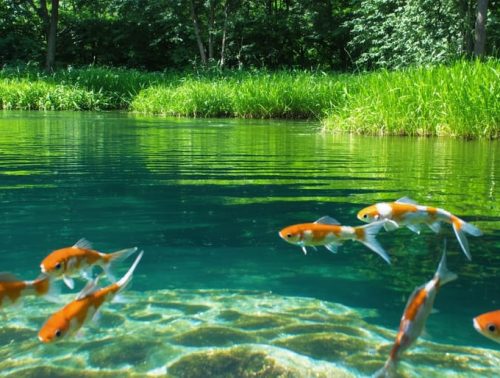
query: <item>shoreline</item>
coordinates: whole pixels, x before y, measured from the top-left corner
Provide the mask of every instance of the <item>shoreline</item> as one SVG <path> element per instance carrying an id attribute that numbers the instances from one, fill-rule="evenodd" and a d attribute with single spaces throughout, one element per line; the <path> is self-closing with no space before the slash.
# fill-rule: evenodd
<path id="1" fill-rule="evenodd" d="M 450 136 L 471 139 L 496 139 L 500 137 L 500 60 L 483 61 L 459 61 L 451 65 L 393 71 L 381 70 L 368 73 L 352 74 L 303 71 L 269 71 L 216 72 L 183 74 L 177 73 L 149 73 L 132 70 L 97 67 L 60 70 L 49 76 L 33 69 L 4 69 L 0 71 L 0 110 L 57 110 L 92 111 L 115 110 L 146 114 L 200 118 L 238 118 L 242 119 L 319 120 L 326 132 L 343 132 L 365 135 Z"/>

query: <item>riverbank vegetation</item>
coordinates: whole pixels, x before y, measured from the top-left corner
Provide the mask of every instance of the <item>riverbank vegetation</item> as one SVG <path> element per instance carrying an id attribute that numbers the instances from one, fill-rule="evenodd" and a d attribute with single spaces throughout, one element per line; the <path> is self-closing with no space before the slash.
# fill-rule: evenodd
<path id="1" fill-rule="evenodd" d="M 4 65 L 0 72 L 0 108 L 39 110 L 123 110 L 176 116 L 310 119 L 322 120 L 326 129 L 375 134 L 498 136 L 498 87 L 500 39 L 500 18 L 497 9 L 499 0 L 362 0 L 358 1 L 268 0 L 182 0 L 174 1 L 100 0 L 48 1 L 6 0 L 0 2 L 0 59 Z"/>
<path id="2" fill-rule="evenodd" d="M 380 70 L 359 74 L 338 74 L 315 71 L 203 71 L 196 73 L 150 73 L 132 70 L 93 67 L 61 70 L 47 74 L 28 67 L 24 69 L 5 69 L 0 72 L 0 107 L 4 109 L 47 110 L 127 110 L 144 113 L 174 116 L 309 119 L 321 120 L 328 130 L 381 135 L 450 135 L 493 138 L 500 137 L 500 61 L 493 59 L 486 61 L 462 61 L 449 65 L 403 69 L 398 71 Z"/>

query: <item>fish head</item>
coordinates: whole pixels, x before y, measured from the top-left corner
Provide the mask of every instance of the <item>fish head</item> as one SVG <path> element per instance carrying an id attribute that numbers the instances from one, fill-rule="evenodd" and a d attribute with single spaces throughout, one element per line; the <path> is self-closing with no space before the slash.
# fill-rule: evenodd
<path id="1" fill-rule="evenodd" d="M 62 339 L 67 335 L 70 328 L 70 323 L 68 319 L 60 312 L 56 312 L 58 313 L 53 314 L 42 327 L 39 332 L 38 335 L 39 340 L 43 343 L 50 343 L 58 341 Z"/>
<path id="2" fill-rule="evenodd" d="M 300 243 L 302 239 L 302 233 L 301 228 L 296 225 L 292 225 L 294 226 L 289 226 L 283 229 L 279 232 L 279 236 L 288 243 L 295 244 L 295 245 Z"/>
<path id="3" fill-rule="evenodd" d="M 66 261 L 64 249 L 60 249 L 62 250 L 57 250 L 51 253 L 46 257 L 42 261 L 40 265 L 41 272 L 47 275 L 54 277 L 60 277 L 65 273 Z"/>
<path id="4" fill-rule="evenodd" d="M 475 329 L 484 336 L 496 342 L 500 343 L 500 310 L 497 310 L 483 314 L 478 316 L 473 319 L 473 324 Z"/>
<path id="5" fill-rule="evenodd" d="M 357 218 L 361 221 L 368 223 L 376 221 L 380 219 L 380 214 L 376 205 L 371 205 L 359 211 L 357 215 Z"/>

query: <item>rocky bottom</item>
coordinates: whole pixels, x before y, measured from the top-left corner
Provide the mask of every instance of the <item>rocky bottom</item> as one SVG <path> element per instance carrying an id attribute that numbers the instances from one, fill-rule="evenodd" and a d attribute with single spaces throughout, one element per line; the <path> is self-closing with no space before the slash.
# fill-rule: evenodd
<path id="1" fill-rule="evenodd" d="M 342 305 L 306 298 L 280 296 L 263 292 L 211 290 L 200 291 L 165 290 L 152 292 L 126 292 L 126 302 L 107 304 L 98 318 L 85 326 L 80 335 L 49 345 L 42 345 L 37 338 L 38 330 L 50 314 L 62 306 L 36 299 L 26 300 L 21 308 L 8 308 L 0 333 L 0 370 L 5 377 L 142 377 L 147 376 L 196 377 L 355 377 L 371 375 L 385 363 L 396 332 L 372 325 L 363 319 L 364 311 L 352 309 Z M 407 352 L 398 369 L 398 374 L 403 377 L 493 377 L 499 375 L 500 351 L 463 346 L 448 345 L 429 342 L 423 339 Z M 64 301 L 71 300 L 71 296 L 63 296 Z"/>

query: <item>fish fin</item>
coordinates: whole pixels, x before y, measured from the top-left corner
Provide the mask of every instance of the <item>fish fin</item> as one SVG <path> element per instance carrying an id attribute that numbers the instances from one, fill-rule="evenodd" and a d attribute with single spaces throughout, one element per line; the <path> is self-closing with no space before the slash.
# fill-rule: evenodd
<path id="1" fill-rule="evenodd" d="M 72 278 L 65 275 L 63 276 L 63 280 L 67 287 L 72 290 L 74 289 L 74 280 Z"/>
<path id="2" fill-rule="evenodd" d="M 385 220 L 384 227 L 385 230 L 389 232 L 393 231 L 399 228 L 399 224 L 396 221 L 392 220 Z"/>
<path id="3" fill-rule="evenodd" d="M 92 249 L 92 243 L 86 239 L 84 238 L 82 238 L 76 242 L 73 246 L 73 248 L 90 249 Z"/>
<path id="4" fill-rule="evenodd" d="M 88 282 L 85 286 L 80 292 L 76 298 L 76 300 L 80 300 L 96 291 L 98 289 L 97 286 L 99 280 L 101 276 L 102 275 L 98 275 L 96 278 Z"/>
<path id="5" fill-rule="evenodd" d="M 303 245 L 302 244 L 301 248 L 305 256 L 306 254 L 307 256 L 307 248 Z"/>
<path id="6" fill-rule="evenodd" d="M 324 216 L 313 222 L 316 224 L 336 225 L 340 225 L 340 222 L 333 218 L 329 216 Z"/>
<path id="7" fill-rule="evenodd" d="M 397 377 L 396 373 L 397 367 L 397 361 L 389 357 L 389 358 L 381 369 L 380 369 L 372 375 L 372 378 L 393 378 Z"/>
<path id="8" fill-rule="evenodd" d="M 315 251 L 317 251 L 317 247 L 315 246 L 309 246 Z"/>
<path id="9" fill-rule="evenodd" d="M 337 253 L 338 251 L 338 249 L 341 244 L 339 243 L 331 243 L 329 244 L 325 244 L 325 248 L 329 250 L 329 251 L 333 253 Z"/>
<path id="10" fill-rule="evenodd" d="M 93 279 L 93 275 L 92 277 L 93 270 L 92 266 L 91 266 L 86 269 L 81 270 L 80 273 L 81 276 L 88 281 L 94 280 Z"/>
<path id="11" fill-rule="evenodd" d="M 427 222 L 427 226 L 436 234 L 440 232 L 441 228 L 441 222 L 437 221 L 438 222 L 428 223 Z"/>
<path id="12" fill-rule="evenodd" d="M 8 272 L 0 272 L 0 282 L 13 282 L 20 281 L 20 279 L 13 274 Z"/>
<path id="13" fill-rule="evenodd" d="M 49 278 L 49 287 L 48 291 L 43 297 L 48 301 L 54 303 L 61 303 L 63 302 L 61 296 L 60 298 L 61 290 L 62 292 L 60 282 L 56 281 L 55 279 Z"/>
<path id="14" fill-rule="evenodd" d="M 130 283 L 133 277 L 133 274 L 144 253 L 145 252 L 141 251 L 132 265 L 124 276 L 119 280 L 116 283 L 119 287 L 118 293 L 119 292 L 125 289 Z"/>
<path id="15" fill-rule="evenodd" d="M 420 225 L 416 224 L 409 224 L 405 226 L 416 234 L 420 234 L 421 230 L 421 229 Z"/>
<path id="16" fill-rule="evenodd" d="M 446 260 L 446 240 L 445 238 L 444 244 L 444 248 L 442 256 L 435 275 L 439 278 L 441 286 L 456 279 L 457 279 L 458 275 L 452 272 L 447 269 Z"/>
<path id="17" fill-rule="evenodd" d="M 124 260 L 130 256 L 138 250 L 137 246 L 132 248 L 124 249 L 113 253 L 107 254 L 101 254 L 107 263 L 104 264 L 103 268 L 110 281 L 114 282 L 118 281 L 112 271 L 113 265 L 120 262 Z"/>
<path id="18" fill-rule="evenodd" d="M 419 204 L 414 200 L 413 200 L 406 196 L 403 197 L 395 201 L 397 203 L 410 204 L 415 205 Z"/>
<path id="19" fill-rule="evenodd" d="M 390 265 L 390 259 L 387 253 L 379 243 L 376 238 L 377 233 L 379 232 L 383 225 L 384 225 L 385 221 L 378 221 L 364 226 L 356 227 L 355 230 L 360 228 L 364 230 L 364 235 L 360 238 L 356 239 L 383 258 Z"/>
<path id="20" fill-rule="evenodd" d="M 469 223 L 462 220 L 461 228 L 464 232 L 472 236 L 477 236 L 475 237 L 481 236 L 483 235 L 482 231 L 478 228 L 470 223 Z"/>
<path id="21" fill-rule="evenodd" d="M 440 311 L 438 309 L 434 308 L 432 308 L 431 312 L 431 316 L 433 314 L 438 314 Z"/>

